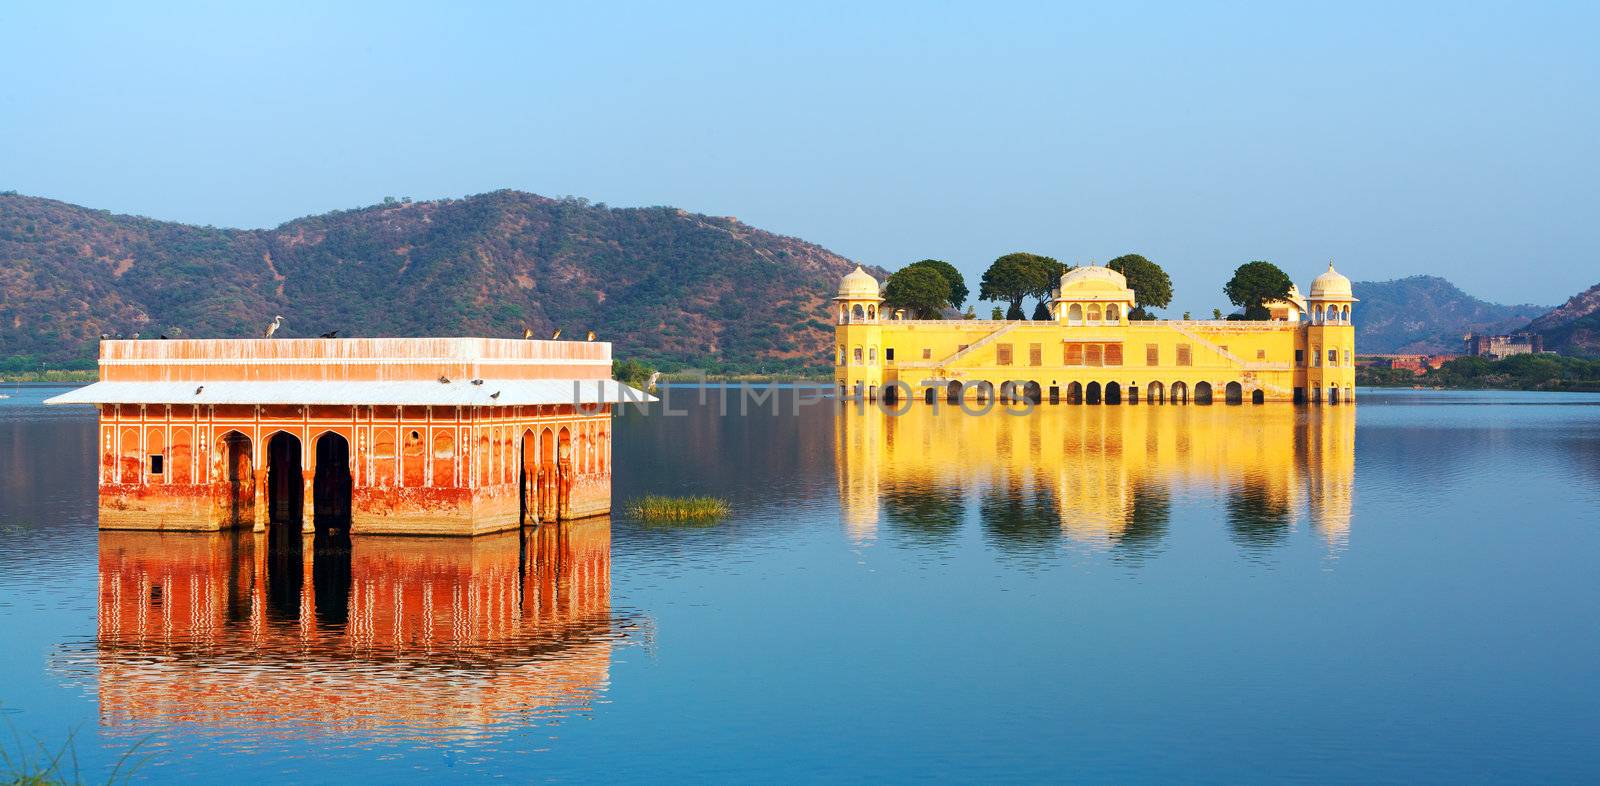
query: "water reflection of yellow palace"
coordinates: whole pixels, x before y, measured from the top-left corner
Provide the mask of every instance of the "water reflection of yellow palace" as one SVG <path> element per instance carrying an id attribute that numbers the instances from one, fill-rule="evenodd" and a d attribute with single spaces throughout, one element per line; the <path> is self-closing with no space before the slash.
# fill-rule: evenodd
<path id="1" fill-rule="evenodd" d="M 1209 493 L 1218 494 L 1235 537 L 1243 542 L 1267 542 L 1304 520 L 1332 544 L 1344 543 L 1350 525 L 1354 479 L 1355 409 L 1347 407 L 1037 407 L 1025 416 L 1009 416 L 999 410 L 978 416 L 941 402 L 933 406 L 905 403 L 893 408 L 875 404 L 848 405 L 837 412 L 836 466 L 846 527 L 855 539 L 870 539 L 884 520 L 914 526 L 955 527 L 968 504 L 979 504 L 985 526 L 1054 527 L 1068 540 L 1110 546 L 1158 531 L 1174 503 Z"/>
<path id="2" fill-rule="evenodd" d="M 388 727 L 472 734 L 504 718 L 585 712 L 605 690 L 617 629 L 610 610 L 610 528 L 605 518 L 465 539 L 368 536 L 336 542 L 297 534 L 100 532 L 99 632 L 92 660 L 104 726 L 115 729 L 174 723 L 224 728 L 254 723 L 273 725 L 287 734 L 317 731 L 372 731 Z"/>

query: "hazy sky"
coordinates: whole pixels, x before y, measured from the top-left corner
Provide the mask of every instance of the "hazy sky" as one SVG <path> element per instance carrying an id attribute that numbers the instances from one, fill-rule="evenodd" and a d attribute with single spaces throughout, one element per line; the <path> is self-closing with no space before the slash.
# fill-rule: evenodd
<path id="1" fill-rule="evenodd" d="M 998 254 L 1026 249 L 1081 263 L 1139 251 L 1171 270 L 1179 293 L 1173 311 L 1225 305 L 1219 289 L 1235 265 L 1259 257 L 1277 262 L 1304 286 L 1332 259 L 1355 280 L 1437 273 L 1492 301 L 1554 304 L 1600 280 L 1600 4 L 1412 4 L 1300 3 L 1021 5 L 739 3 L 263 4 L 251 11 L 225 5 L 28 3 L 0 2 L 0 187 L 111 210 L 191 222 L 252 228 L 392 196 L 454 197 L 506 187 L 628 206 L 661 204 L 729 216 L 889 268 L 929 256 L 956 262 L 972 279 Z"/>

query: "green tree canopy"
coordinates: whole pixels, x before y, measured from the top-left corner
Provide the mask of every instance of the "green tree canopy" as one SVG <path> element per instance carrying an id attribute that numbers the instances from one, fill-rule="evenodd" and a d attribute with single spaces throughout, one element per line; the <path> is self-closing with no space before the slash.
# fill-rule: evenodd
<path id="1" fill-rule="evenodd" d="M 1289 276 L 1271 262 L 1257 260 L 1249 262 L 1237 268 L 1233 277 L 1224 287 L 1224 292 L 1232 303 L 1243 308 L 1245 318 L 1251 320 L 1270 320 L 1270 313 L 1265 305 L 1267 301 L 1286 298 L 1293 283 Z"/>
<path id="2" fill-rule="evenodd" d="M 1031 318 L 1034 321 L 1048 321 L 1052 319 L 1048 303 L 1042 299 L 1037 303 Z"/>
<path id="3" fill-rule="evenodd" d="M 925 259 L 908 265 L 906 269 L 917 268 L 927 268 L 935 271 L 947 281 L 949 286 L 949 303 L 952 307 L 960 308 L 966 300 L 970 293 L 962 275 L 954 266 L 945 261 L 933 259 Z"/>
<path id="4" fill-rule="evenodd" d="M 1113 259 L 1106 265 L 1125 276 L 1129 286 L 1135 293 L 1137 307 L 1129 315 L 1131 319 L 1154 319 L 1148 309 L 1168 307 L 1173 295 L 1171 279 L 1163 268 L 1139 254 L 1126 254 Z"/>
<path id="5" fill-rule="evenodd" d="M 1022 300 L 1027 297 L 1043 297 L 1049 292 L 1066 268 L 1063 264 L 1050 257 L 1024 252 L 1015 252 L 1000 257 L 986 270 L 980 283 L 979 299 L 1009 303 L 1008 318 L 1022 318 Z"/>
<path id="6" fill-rule="evenodd" d="M 885 306 L 891 309 L 898 308 L 908 309 L 921 319 L 936 319 L 949 304 L 950 287 L 947 279 L 933 267 L 912 265 L 889 276 L 884 290 Z"/>

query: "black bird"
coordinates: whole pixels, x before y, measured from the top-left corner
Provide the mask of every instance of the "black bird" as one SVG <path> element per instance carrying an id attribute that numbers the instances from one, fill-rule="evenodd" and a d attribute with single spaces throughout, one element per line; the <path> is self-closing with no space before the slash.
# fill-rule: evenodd
<path id="1" fill-rule="evenodd" d="M 319 338 L 330 339 L 335 338 L 339 330 L 334 330 L 326 333 L 320 334 Z"/>
<path id="2" fill-rule="evenodd" d="M 495 399 L 497 400 L 501 393 L 501 391 L 496 391 L 490 395 L 490 399 Z"/>
<path id="3" fill-rule="evenodd" d="M 162 334 L 158 336 L 160 340 L 168 340 L 168 336 L 164 334 Z"/>
<path id="4" fill-rule="evenodd" d="M 471 379 L 471 384 L 476 386 L 480 386 L 484 384 L 484 380 L 480 379 Z"/>
<path id="5" fill-rule="evenodd" d="M 197 395 L 201 394 L 205 386 L 201 385 L 196 388 L 194 392 L 196 396 Z"/>
<path id="6" fill-rule="evenodd" d="M 439 384 L 449 384 L 450 380 L 442 375 L 438 379 Z"/>

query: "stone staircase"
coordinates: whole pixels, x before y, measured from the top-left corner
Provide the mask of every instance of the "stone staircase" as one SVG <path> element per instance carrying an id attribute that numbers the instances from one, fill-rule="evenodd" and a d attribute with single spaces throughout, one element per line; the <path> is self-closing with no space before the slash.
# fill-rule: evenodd
<path id="1" fill-rule="evenodd" d="M 979 349 L 997 340 L 1023 323 L 1013 322 L 1006 325 L 940 361 L 924 361 L 898 364 L 904 368 L 948 368 Z"/>

